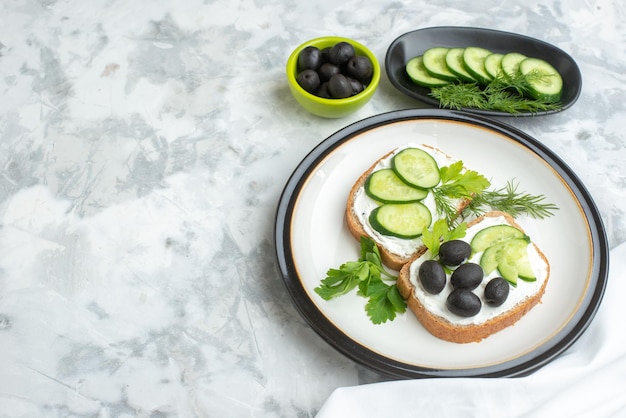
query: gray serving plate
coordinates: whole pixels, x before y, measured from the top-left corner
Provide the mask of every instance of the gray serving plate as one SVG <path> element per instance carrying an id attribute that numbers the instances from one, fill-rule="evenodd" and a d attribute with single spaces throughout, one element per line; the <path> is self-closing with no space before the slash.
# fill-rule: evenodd
<path id="1" fill-rule="evenodd" d="M 459 110 L 490 116 L 532 116 L 553 114 L 568 109 L 577 101 L 582 89 L 582 78 L 580 70 L 572 57 L 562 50 L 546 42 L 522 35 L 490 29 L 451 26 L 425 28 L 403 34 L 393 41 L 387 51 L 385 59 L 385 69 L 390 82 L 401 92 L 408 96 L 436 107 L 440 106 L 439 101 L 429 95 L 430 89 L 418 85 L 411 81 L 405 70 L 406 63 L 413 57 L 421 55 L 429 48 L 438 46 L 447 47 L 459 47 L 478 46 L 498 53 L 518 52 L 530 57 L 540 58 L 547 61 L 558 70 L 563 79 L 563 95 L 561 101 L 562 106 L 558 109 L 538 112 L 521 112 L 513 115 L 505 112 L 470 108 L 464 108 Z"/>

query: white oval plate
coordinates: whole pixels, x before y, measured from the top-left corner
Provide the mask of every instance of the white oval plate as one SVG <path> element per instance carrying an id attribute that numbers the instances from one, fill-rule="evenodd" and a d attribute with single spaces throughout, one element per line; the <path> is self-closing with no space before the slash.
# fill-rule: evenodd
<path id="1" fill-rule="evenodd" d="M 376 371 L 393 377 L 516 376 L 530 373 L 550 361 L 572 344 L 584 331 L 595 314 L 605 288 L 608 269 L 608 250 L 605 231 L 596 207 L 585 187 L 565 163 L 538 141 L 506 124 L 483 117 L 445 110 L 407 110 L 375 116 L 344 128 L 321 143 L 302 161 L 289 180 L 278 205 L 275 228 L 276 252 L 284 282 L 294 303 L 308 323 L 331 345 L 355 361 Z M 354 182 L 373 162 L 391 150 L 406 143 L 425 143 L 436 147 L 490 178 L 494 187 L 501 187 L 514 178 L 519 184 L 519 190 L 546 197 L 545 201 L 556 204 L 559 208 L 552 217 L 540 220 L 523 217 L 517 220 L 548 257 L 552 271 L 542 303 L 536 306 L 516 324 L 478 343 L 458 344 L 443 341 L 429 334 L 408 310 L 390 323 L 373 325 L 364 311 L 365 300 L 354 292 L 329 301 L 322 300 L 314 291 L 330 268 L 337 268 L 344 262 L 358 259 L 360 246 L 346 228 L 344 216 L 347 195 Z"/>

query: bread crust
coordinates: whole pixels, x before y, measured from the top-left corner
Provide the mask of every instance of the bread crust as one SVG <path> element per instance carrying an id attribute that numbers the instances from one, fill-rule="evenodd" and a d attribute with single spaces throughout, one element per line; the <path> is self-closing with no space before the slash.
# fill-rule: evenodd
<path id="1" fill-rule="evenodd" d="M 406 256 L 394 253 L 390 250 L 379 243 L 377 239 L 368 234 L 354 209 L 354 204 L 357 193 L 364 185 L 368 177 L 374 170 L 377 165 L 383 160 L 389 157 L 399 149 L 395 149 L 381 157 L 370 166 L 357 180 L 353 185 L 348 196 L 346 205 L 345 216 L 348 229 L 355 239 L 360 240 L 361 237 L 367 237 L 372 239 L 376 244 L 381 255 L 382 262 L 391 269 L 398 271 L 408 262 L 412 259 L 422 254 L 426 251 L 426 247 L 422 245 L 416 249 L 413 253 Z M 421 146 L 432 150 L 451 159 L 447 154 L 437 148 L 423 144 Z M 467 199 L 459 204 L 459 213 L 469 202 Z"/>
<path id="2" fill-rule="evenodd" d="M 397 281 L 397 286 L 400 293 L 407 301 L 407 305 L 424 327 L 433 335 L 444 340 L 456 343 L 465 343 L 478 342 L 497 332 L 514 324 L 519 320 L 529 311 L 540 302 L 545 290 L 550 274 L 550 266 L 545 255 L 535 244 L 531 243 L 536 249 L 538 253 L 547 265 L 547 276 L 539 290 L 534 294 L 521 301 L 512 308 L 489 320 L 480 324 L 458 325 L 426 309 L 415 295 L 415 287 L 410 279 L 410 266 L 419 256 L 415 257 L 401 268 Z M 496 217 L 503 216 L 509 224 L 523 231 L 519 224 L 508 214 L 497 210 L 483 215 L 468 224 L 468 228 L 480 222 L 486 217 Z"/>

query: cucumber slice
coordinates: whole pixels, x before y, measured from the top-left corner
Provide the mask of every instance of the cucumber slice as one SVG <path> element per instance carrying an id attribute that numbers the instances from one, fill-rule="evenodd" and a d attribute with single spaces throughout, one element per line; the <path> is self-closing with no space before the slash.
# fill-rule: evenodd
<path id="1" fill-rule="evenodd" d="M 489 247 L 484 251 L 479 262 L 480 265 L 483 269 L 485 275 L 487 276 L 497 269 L 499 274 L 508 282 L 513 286 L 517 286 L 518 272 L 516 268 L 513 264 L 508 262 L 505 258 L 506 251 L 505 242 L 500 242 Z"/>
<path id="2" fill-rule="evenodd" d="M 372 227 L 381 234 L 406 239 L 412 239 L 421 236 L 423 231 L 430 226 L 432 219 L 432 215 L 429 209 L 423 204 L 419 202 L 414 203 L 392 204 L 384 204 L 374 209 L 369 216 L 369 221 Z"/>
<path id="3" fill-rule="evenodd" d="M 446 63 L 446 55 L 450 48 L 440 47 L 434 47 L 425 51 L 423 55 L 423 63 L 426 70 L 431 76 L 446 80 L 450 82 L 454 82 L 458 81 L 458 77 L 450 71 Z"/>
<path id="4" fill-rule="evenodd" d="M 484 271 L 485 275 L 489 275 L 497 268 L 499 274 L 513 286 L 517 286 L 518 278 L 528 281 L 532 281 L 536 280 L 528 254 L 527 249 L 529 242 L 526 236 L 519 238 L 512 238 L 498 242 L 487 248 L 483 253 L 479 262 Z"/>
<path id="5" fill-rule="evenodd" d="M 490 76 L 492 80 L 498 78 L 502 76 L 502 72 L 500 64 L 504 55 L 500 53 L 492 53 L 486 57 L 484 62 L 485 70 Z"/>
<path id="6" fill-rule="evenodd" d="M 471 83 L 476 81 L 467 71 L 464 66 L 463 61 L 463 53 L 466 48 L 450 48 L 447 53 L 445 57 L 445 61 L 448 68 L 452 73 L 456 75 L 458 79 L 462 81 Z"/>
<path id="7" fill-rule="evenodd" d="M 485 275 L 490 275 L 498 266 L 498 251 L 502 248 L 498 245 L 494 245 L 487 248 L 483 253 L 479 262 L 480 265 L 483 269 Z"/>
<path id="8" fill-rule="evenodd" d="M 488 84 L 491 79 L 490 75 L 485 70 L 484 62 L 487 56 L 491 54 L 491 51 L 478 47 L 468 47 L 464 49 L 463 58 L 464 65 L 469 74 L 481 84 Z"/>
<path id="9" fill-rule="evenodd" d="M 438 87 L 450 84 L 450 82 L 442 79 L 431 76 L 426 70 L 423 64 L 423 56 L 419 56 L 413 58 L 409 60 L 405 67 L 406 72 L 409 77 L 414 83 L 427 88 Z"/>
<path id="10" fill-rule="evenodd" d="M 523 238 L 528 239 L 528 237 L 520 230 L 510 225 L 494 225 L 481 230 L 473 237 L 470 244 L 473 251 L 476 253 L 483 251 L 497 243 L 516 238 Z"/>
<path id="11" fill-rule="evenodd" d="M 518 277 L 523 280 L 529 282 L 536 281 L 537 279 L 528 255 L 528 249 L 529 241 L 524 245 L 523 241 L 515 240 L 511 244 L 515 246 L 514 248 L 508 248 L 510 260 L 514 263 L 518 271 Z"/>
<path id="12" fill-rule="evenodd" d="M 502 57 L 501 64 L 502 73 L 503 73 L 505 77 L 511 78 L 515 76 L 519 73 L 519 67 L 521 62 L 527 58 L 526 56 L 520 53 L 516 52 L 511 52 L 506 54 Z"/>
<path id="13" fill-rule="evenodd" d="M 526 261 L 519 260 L 517 264 L 518 266 L 518 274 L 519 278 L 525 281 L 529 282 L 533 282 L 537 280 L 536 274 L 535 273 L 530 262 L 528 255 L 525 255 Z"/>
<path id="14" fill-rule="evenodd" d="M 381 169 L 370 174 L 366 180 L 364 187 L 366 194 L 373 199 L 383 203 L 398 203 L 415 202 L 421 200 L 427 196 L 428 191 L 424 189 L 419 189 L 408 185 L 401 180 L 392 169 Z"/>
<path id="15" fill-rule="evenodd" d="M 518 274 L 518 270 L 515 265 L 505 262 L 500 262 L 498 265 L 498 270 L 501 276 L 513 286 L 516 288 L 519 275 Z"/>
<path id="16" fill-rule="evenodd" d="M 527 247 L 528 249 L 529 241 L 523 238 L 519 239 L 515 238 L 501 243 L 502 248 L 498 253 L 498 269 L 505 279 L 509 281 L 514 280 L 516 281 L 518 277 L 528 281 L 532 281 L 536 280 L 528 254 Z M 513 273 L 517 277 L 511 277 Z"/>
<path id="17" fill-rule="evenodd" d="M 519 69 L 520 73 L 524 75 L 528 84 L 528 94 L 537 100 L 541 100 L 547 102 L 556 102 L 560 100 L 563 86 L 563 81 L 561 76 L 555 68 L 547 62 L 543 60 L 535 58 L 528 58 L 520 62 Z"/>
<path id="18" fill-rule="evenodd" d="M 440 181 L 440 173 L 438 165 L 434 158 L 430 154 L 423 150 L 418 148 L 406 148 L 397 153 L 391 160 L 392 168 L 402 181 L 412 186 L 423 189 L 429 189 L 437 185 Z"/>

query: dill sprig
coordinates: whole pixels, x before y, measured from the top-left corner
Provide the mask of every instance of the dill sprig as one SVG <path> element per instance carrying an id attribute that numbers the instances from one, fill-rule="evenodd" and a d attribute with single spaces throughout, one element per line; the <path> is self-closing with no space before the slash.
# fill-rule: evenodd
<path id="1" fill-rule="evenodd" d="M 523 112 L 535 113 L 539 112 L 559 109 L 562 105 L 558 103 L 542 101 L 525 96 L 524 92 L 528 90 L 529 81 L 537 80 L 547 76 L 537 72 L 532 72 L 526 75 L 519 74 L 512 77 L 497 77 L 484 87 L 474 83 L 466 83 L 450 84 L 431 89 L 430 95 L 439 101 L 441 107 L 459 110 L 463 108 L 469 108 L 500 111 L 512 114 Z"/>
<path id="2" fill-rule="evenodd" d="M 478 216 L 490 210 L 498 210 L 508 213 L 515 218 L 522 214 L 539 219 L 550 217 L 558 207 L 551 203 L 544 203 L 545 195 L 534 195 L 518 191 L 518 183 L 510 180 L 505 186 L 498 189 L 489 189 L 491 184 L 489 180 L 479 173 L 472 170 L 464 170 L 462 160 L 440 168 L 441 180 L 440 184 L 431 190 L 435 203 L 438 216 L 444 218 L 449 226 L 457 225 L 460 221 L 470 215 Z M 458 205 L 460 200 L 465 200 L 469 202 L 460 215 Z"/>
<path id="3" fill-rule="evenodd" d="M 554 211 L 558 210 L 557 205 L 550 203 L 544 203 L 545 196 L 541 195 L 531 195 L 527 193 L 521 193 L 517 191 L 518 185 L 512 181 L 508 181 L 506 186 L 495 190 L 485 190 L 474 195 L 464 212 L 479 215 L 483 213 L 487 210 L 499 210 L 508 213 L 515 218 L 521 214 L 525 214 L 533 218 L 542 219 L 552 216 Z"/>
<path id="4" fill-rule="evenodd" d="M 455 222 L 459 214 L 458 209 L 458 201 L 454 200 L 447 196 L 443 190 L 436 188 L 431 189 L 435 203 L 436 210 L 439 217 L 443 217 L 448 225 L 455 225 Z"/>

